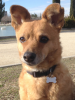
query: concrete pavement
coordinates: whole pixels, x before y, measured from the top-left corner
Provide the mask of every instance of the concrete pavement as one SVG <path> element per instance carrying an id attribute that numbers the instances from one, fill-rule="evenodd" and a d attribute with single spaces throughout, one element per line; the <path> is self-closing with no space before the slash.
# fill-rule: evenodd
<path id="1" fill-rule="evenodd" d="M 0 67 L 5 66 L 13 65 L 17 64 L 21 64 L 21 60 L 20 62 L 17 46 L 17 42 L 15 41 L 10 42 L 12 41 L 8 42 L 0 42 Z M 62 31 L 60 34 L 60 38 L 61 44 L 63 48 L 62 53 L 62 57 L 66 58 L 65 57 L 75 56 L 75 31 Z"/>

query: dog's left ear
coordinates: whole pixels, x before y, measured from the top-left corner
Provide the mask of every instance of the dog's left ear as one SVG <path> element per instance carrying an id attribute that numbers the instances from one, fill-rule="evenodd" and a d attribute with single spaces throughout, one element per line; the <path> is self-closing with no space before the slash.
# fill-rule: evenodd
<path id="1" fill-rule="evenodd" d="M 64 23 L 64 8 L 59 5 L 61 4 L 56 3 L 52 3 L 54 4 L 49 5 L 46 9 L 42 15 L 42 18 L 45 18 L 50 24 L 54 26 L 59 30 L 63 27 Z"/>
<path id="2" fill-rule="evenodd" d="M 11 23 L 15 30 L 24 22 L 30 20 L 30 14 L 27 9 L 19 5 L 13 5 L 10 7 L 11 19 Z"/>

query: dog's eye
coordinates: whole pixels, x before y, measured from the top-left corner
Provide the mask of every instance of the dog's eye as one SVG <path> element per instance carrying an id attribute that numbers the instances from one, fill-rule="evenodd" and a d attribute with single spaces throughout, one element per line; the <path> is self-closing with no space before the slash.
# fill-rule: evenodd
<path id="1" fill-rule="evenodd" d="M 40 41 L 42 43 L 47 43 L 49 39 L 45 36 L 41 36 Z"/>
<path id="2" fill-rule="evenodd" d="M 25 42 L 25 38 L 24 37 L 20 37 L 20 41 L 21 43 Z"/>

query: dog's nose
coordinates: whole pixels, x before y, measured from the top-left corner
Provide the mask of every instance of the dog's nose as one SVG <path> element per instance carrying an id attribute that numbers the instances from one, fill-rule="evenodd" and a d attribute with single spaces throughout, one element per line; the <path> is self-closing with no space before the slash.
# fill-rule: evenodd
<path id="1" fill-rule="evenodd" d="M 35 53 L 27 52 L 26 52 L 23 57 L 24 57 L 24 59 L 25 61 L 31 63 L 29 62 L 33 62 L 36 56 L 36 54 Z"/>

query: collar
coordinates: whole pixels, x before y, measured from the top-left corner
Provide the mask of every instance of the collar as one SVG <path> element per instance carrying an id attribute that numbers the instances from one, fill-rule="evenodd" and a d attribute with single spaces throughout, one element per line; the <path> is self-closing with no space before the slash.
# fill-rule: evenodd
<path id="1" fill-rule="evenodd" d="M 53 65 L 55 66 L 52 66 L 49 70 L 40 72 L 41 71 L 35 72 L 36 71 L 33 72 L 27 71 L 28 74 L 32 75 L 32 76 L 37 78 L 38 77 L 46 76 L 50 74 L 52 74 L 55 69 L 57 65 Z"/>

